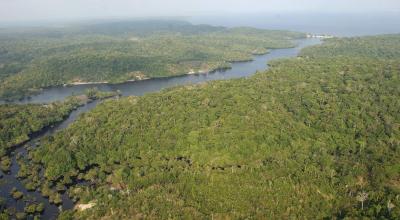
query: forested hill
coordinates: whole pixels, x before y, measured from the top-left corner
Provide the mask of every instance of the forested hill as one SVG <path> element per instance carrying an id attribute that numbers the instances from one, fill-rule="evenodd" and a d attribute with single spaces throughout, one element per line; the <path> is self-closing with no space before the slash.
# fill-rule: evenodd
<path id="1" fill-rule="evenodd" d="M 248 28 L 228 28 L 205 25 L 193 25 L 187 22 L 175 21 L 116 21 L 111 23 L 98 23 L 67 26 L 62 28 L 40 28 L 0 31 L 0 99 L 17 99 L 36 92 L 41 88 L 56 85 L 71 84 L 81 82 L 105 82 L 116 83 L 131 80 L 140 80 L 148 78 L 172 76 L 185 74 L 191 72 L 205 72 L 223 68 L 230 68 L 230 61 L 244 61 L 252 59 L 252 55 L 267 53 L 270 48 L 284 48 L 294 46 L 292 39 L 305 37 L 305 34 L 285 31 L 273 31 Z"/>
<path id="2" fill-rule="evenodd" d="M 45 178 L 41 180 L 27 174 L 23 174 L 46 192 L 50 185 L 67 186 L 70 195 L 81 204 L 88 204 L 92 207 L 83 211 L 71 210 L 62 213 L 60 219 L 138 218 L 176 219 L 187 218 L 326 219 L 335 218 L 365 218 L 400 219 L 400 56 L 392 51 L 400 50 L 399 35 L 330 40 L 323 45 L 306 49 L 301 57 L 273 62 L 271 69 L 246 79 L 208 82 L 204 84 L 174 88 L 141 97 L 131 97 L 105 102 L 84 115 L 67 129 L 47 139 L 31 154 L 34 167 L 43 166 Z M 76 179 L 88 179 L 93 186 L 74 184 Z M 380 54 L 379 58 L 370 54 Z M 380 59 L 385 56 L 391 59 Z"/>

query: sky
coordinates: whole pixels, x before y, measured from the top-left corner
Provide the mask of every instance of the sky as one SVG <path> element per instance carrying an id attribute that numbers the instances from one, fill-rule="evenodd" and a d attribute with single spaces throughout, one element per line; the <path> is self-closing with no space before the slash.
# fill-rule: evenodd
<path id="1" fill-rule="evenodd" d="M 70 19 L 74 20 L 79 19 L 112 18 L 123 18 L 173 16 L 191 16 L 224 13 L 251 13 L 274 12 L 347 12 L 382 12 L 387 11 L 400 13 L 400 0 L 0 0 L 0 22 L 14 22 L 42 20 Z"/>

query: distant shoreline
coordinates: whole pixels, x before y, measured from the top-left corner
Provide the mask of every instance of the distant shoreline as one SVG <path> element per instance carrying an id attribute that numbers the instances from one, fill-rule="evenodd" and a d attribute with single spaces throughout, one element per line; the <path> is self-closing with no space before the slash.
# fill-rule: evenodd
<path id="1" fill-rule="evenodd" d="M 143 81 L 148 80 L 155 80 L 159 79 L 168 78 L 182 77 L 190 75 L 202 75 L 211 74 L 220 71 L 228 70 L 232 68 L 232 66 L 227 67 L 219 67 L 212 69 L 208 71 L 203 70 L 195 71 L 191 72 L 191 71 L 184 73 L 176 75 L 166 76 L 148 77 L 144 77 L 140 78 L 121 81 L 112 82 L 106 81 L 92 81 L 84 82 L 86 81 L 72 82 L 68 82 L 56 85 L 53 85 L 40 88 L 36 91 L 24 96 L 24 97 L 17 99 L 0 99 L 0 104 L 5 103 L 15 103 L 16 100 L 28 100 L 32 97 L 40 93 L 44 90 L 51 88 L 64 87 L 84 86 L 97 85 L 119 85 L 123 84 Z M 267 48 L 267 52 L 257 54 L 255 53 L 251 54 L 253 58 L 249 59 L 237 60 L 225 61 L 231 64 L 252 62 L 254 59 L 254 57 L 267 55 L 273 51 L 273 50 L 288 49 L 297 47 L 298 45 L 288 47 L 280 48 Z M 303 40 L 310 39 L 305 36 L 297 39 L 293 39 L 294 43 L 297 40 Z"/>
<path id="2" fill-rule="evenodd" d="M 307 34 L 307 38 L 314 38 L 323 39 L 327 39 L 334 38 L 335 36 L 327 34 Z"/>
<path id="3" fill-rule="evenodd" d="M 63 84 L 63 86 L 67 86 L 82 85 L 90 85 L 94 84 L 92 85 L 99 84 L 106 84 L 110 83 L 106 81 L 102 81 L 100 82 L 76 82 Z"/>
<path id="4" fill-rule="evenodd" d="M 188 75 L 194 75 L 205 74 L 214 73 L 218 71 L 221 71 L 233 68 L 231 67 L 219 67 L 209 70 L 197 70 L 199 71 L 190 70 L 189 72 L 176 75 L 169 76 L 153 77 L 147 77 L 136 79 L 124 80 L 126 81 L 112 83 L 107 81 L 91 82 L 81 82 L 65 83 L 61 86 L 67 87 L 70 86 L 89 85 L 110 84 L 121 84 L 138 81 L 142 81 L 152 79 L 167 78 L 178 77 Z M 231 64 L 238 63 L 242 63 L 251 62 L 255 59 L 252 58 L 250 59 L 244 59 L 240 60 L 226 61 L 226 62 Z M 269 49 L 264 53 L 252 53 L 251 55 L 255 57 L 257 56 L 261 56 L 269 54 L 271 50 L 280 49 L 287 49 L 285 48 L 272 48 L 274 49 Z M 295 48 L 293 47 L 288 47 L 291 48 Z M 44 89 L 46 88 L 42 88 L 40 89 Z M 305 39 L 307 38 L 302 38 Z"/>

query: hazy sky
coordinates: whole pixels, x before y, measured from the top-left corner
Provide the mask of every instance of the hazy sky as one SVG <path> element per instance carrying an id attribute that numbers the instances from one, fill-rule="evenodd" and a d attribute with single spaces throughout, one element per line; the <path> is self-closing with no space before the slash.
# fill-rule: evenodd
<path id="1" fill-rule="evenodd" d="M 170 16 L 181 16 L 200 15 L 214 13 L 238 13 L 282 11 L 302 11 L 335 12 L 352 12 L 375 11 L 398 11 L 400 14 L 400 0 L 0 0 L 0 22 L 17 21 L 23 21 L 63 19 L 97 18 L 120 17 Z"/>

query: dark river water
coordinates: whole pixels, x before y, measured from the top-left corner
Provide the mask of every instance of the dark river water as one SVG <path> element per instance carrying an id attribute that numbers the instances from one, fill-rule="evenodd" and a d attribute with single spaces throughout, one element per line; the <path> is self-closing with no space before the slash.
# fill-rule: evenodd
<path id="1" fill-rule="evenodd" d="M 86 85 L 80 85 L 64 87 L 55 87 L 44 89 L 41 93 L 24 100 L 17 102 L 21 104 L 26 103 L 46 103 L 63 100 L 67 97 L 76 94 L 83 93 L 86 89 L 96 87 L 100 90 L 105 91 L 113 91 L 120 90 L 123 96 L 129 96 L 131 95 L 140 96 L 146 93 L 159 91 L 165 88 L 181 85 L 192 84 L 215 80 L 220 80 L 245 77 L 251 76 L 258 71 L 264 70 L 268 68 L 267 63 L 272 60 L 282 58 L 294 57 L 298 55 L 301 49 L 307 46 L 318 44 L 322 41 L 318 39 L 303 39 L 296 41 L 298 46 L 294 48 L 272 50 L 267 54 L 259 56 L 255 56 L 253 61 L 233 63 L 232 69 L 205 74 L 187 75 L 175 77 L 153 79 L 112 85 L 108 84 Z M 48 199 L 42 197 L 39 192 L 28 192 L 24 187 L 20 180 L 15 177 L 19 169 L 16 159 L 16 154 L 26 155 L 26 147 L 35 145 L 43 136 L 55 134 L 54 133 L 67 127 L 70 123 L 74 122 L 81 113 L 88 111 L 96 106 L 99 101 L 95 101 L 79 108 L 72 112 L 67 119 L 55 126 L 39 134 L 23 146 L 16 148 L 12 155 L 12 165 L 10 173 L 5 174 L 0 171 L 0 175 L 2 175 L 0 186 L 0 197 L 7 198 L 7 207 L 15 207 L 18 211 L 22 212 L 25 204 L 23 200 L 15 201 L 9 194 L 10 190 L 14 187 L 23 192 L 25 197 L 30 197 L 37 201 L 45 203 L 45 210 L 41 217 L 44 219 L 55 219 L 60 210 L 72 208 L 74 204 L 65 193 L 63 196 L 63 205 L 58 207 L 49 203 Z"/>
<path id="2" fill-rule="evenodd" d="M 175 86 L 197 83 L 213 80 L 219 80 L 237 78 L 250 76 L 259 70 L 266 70 L 268 61 L 280 58 L 294 57 L 298 55 L 299 51 L 304 47 L 320 43 L 320 39 L 303 39 L 301 40 L 297 40 L 298 46 L 294 48 L 271 50 L 268 54 L 257 56 L 255 56 L 253 61 L 233 63 L 232 68 L 224 71 L 218 71 L 206 74 L 197 74 L 163 78 L 151 79 L 142 81 L 130 82 L 119 84 L 103 84 L 89 85 L 61 86 L 44 89 L 41 93 L 19 102 L 20 103 L 45 103 L 62 100 L 69 96 L 76 94 L 83 93 L 86 89 L 96 87 L 103 91 L 115 91 L 120 90 L 123 96 L 128 96 L 132 95 L 136 96 L 140 96 L 146 93 L 159 91 L 162 89 Z"/>
<path id="3" fill-rule="evenodd" d="M 97 105 L 99 101 L 95 101 L 82 106 L 75 110 L 62 122 L 52 127 L 41 132 L 34 137 L 28 142 L 22 146 L 18 147 L 13 151 L 12 156 L 12 165 L 9 173 L 6 174 L 0 171 L 0 175 L 4 175 L 0 180 L 0 197 L 6 198 L 7 207 L 14 207 L 19 212 L 23 212 L 25 204 L 24 199 L 29 198 L 31 202 L 33 200 L 39 202 L 44 203 L 45 209 L 41 216 L 44 219 L 55 219 L 57 216 L 60 210 L 70 209 L 73 208 L 74 204 L 69 198 L 65 192 L 63 195 L 63 204 L 59 207 L 55 205 L 49 203 L 48 199 L 41 196 L 40 192 L 31 192 L 27 190 L 21 182 L 16 176 L 19 170 L 19 166 L 16 160 L 18 154 L 26 156 L 27 152 L 27 147 L 33 147 L 39 142 L 41 137 L 54 134 L 54 133 L 67 127 L 71 123 L 76 120 L 77 116 L 82 113 L 88 111 L 93 108 Z M 10 196 L 10 192 L 14 186 L 18 191 L 23 192 L 24 198 L 19 200 L 15 200 Z"/>

